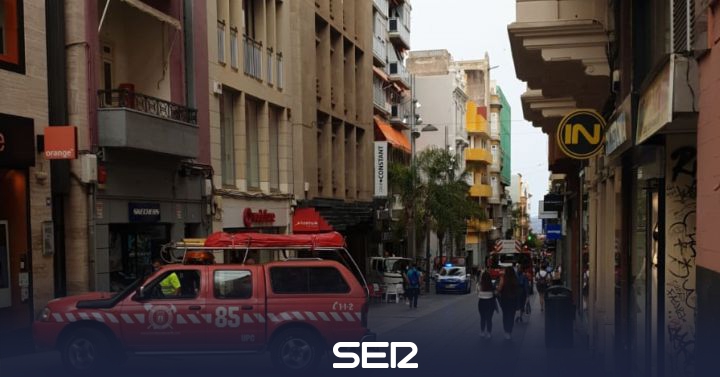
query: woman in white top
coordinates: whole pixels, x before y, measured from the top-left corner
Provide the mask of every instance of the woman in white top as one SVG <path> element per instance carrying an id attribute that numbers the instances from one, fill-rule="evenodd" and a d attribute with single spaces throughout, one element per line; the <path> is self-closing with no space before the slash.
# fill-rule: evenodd
<path id="1" fill-rule="evenodd" d="M 491 338 L 492 328 L 492 320 L 493 314 L 496 309 L 495 289 L 492 283 L 489 272 L 487 270 L 482 272 L 480 279 L 477 285 L 478 297 L 478 310 L 480 314 L 481 324 L 481 337 L 489 339 Z"/>

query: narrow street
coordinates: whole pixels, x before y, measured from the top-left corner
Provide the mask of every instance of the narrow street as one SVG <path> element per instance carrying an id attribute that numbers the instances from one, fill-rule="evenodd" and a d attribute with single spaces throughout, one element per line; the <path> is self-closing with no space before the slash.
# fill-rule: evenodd
<path id="1" fill-rule="evenodd" d="M 373 303 L 370 312 L 370 328 L 377 333 L 379 341 L 408 341 L 417 343 L 418 354 L 411 362 L 418 363 L 419 370 L 393 370 L 392 375 L 447 375 L 473 373 L 484 375 L 500 373 L 504 376 L 560 376 L 571 375 L 594 376 L 589 354 L 581 344 L 576 334 L 575 347 L 571 349 L 546 349 L 544 342 L 544 313 L 540 312 L 537 293 L 531 297 L 533 311 L 528 320 L 515 326 L 512 341 L 506 341 L 503 336 L 501 315 L 497 312 L 493 319 L 493 338 L 489 340 L 481 338 L 476 296 L 474 292 L 468 295 L 432 294 L 421 296 L 418 310 L 411 310 L 403 303 Z M 169 375 L 177 377 L 223 375 L 231 370 L 245 376 L 276 376 L 283 375 L 271 367 L 269 355 L 248 355 L 244 356 L 170 357 L 134 357 L 115 371 L 118 376 L 146 376 Z M 57 376 L 62 367 L 59 355 L 56 351 L 2 358 L 0 364 L 4 377 L 27 376 Z M 336 374 L 339 370 L 332 371 L 332 359 L 325 357 L 317 375 Z M 342 375 L 367 375 L 376 371 L 359 369 L 342 371 Z"/>

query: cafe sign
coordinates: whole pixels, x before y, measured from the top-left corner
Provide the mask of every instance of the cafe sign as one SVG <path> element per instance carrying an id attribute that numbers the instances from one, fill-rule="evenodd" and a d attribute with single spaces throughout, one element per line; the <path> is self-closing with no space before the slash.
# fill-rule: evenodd
<path id="1" fill-rule="evenodd" d="M 263 224 L 272 225 L 275 221 L 275 213 L 269 212 L 265 209 L 261 209 L 254 213 L 251 208 L 246 208 L 243 212 L 243 222 L 245 227 L 249 228 L 255 225 L 259 224 Z"/>

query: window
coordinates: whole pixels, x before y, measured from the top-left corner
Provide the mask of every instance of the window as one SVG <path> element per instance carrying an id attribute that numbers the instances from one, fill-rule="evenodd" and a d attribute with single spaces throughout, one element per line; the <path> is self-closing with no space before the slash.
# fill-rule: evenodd
<path id="1" fill-rule="evenodd" d="M 252 39 L 255 39 L 256 35 L 255 26 L 255 11 L 254 0 L 243 0 L 243 5 L 245 34 Z"/>
<path id="2" fill-rule="evenodd" d="M 235 186 L 235 162 L 234 139 L 234 108 L 237 97 L 237 93 L 223 87 L 223 93 L 220 99 L 220 113 L 221 123 L 220 127 L 221 139 L 221 159 L 222 181 L 223 185 L 230 186 Z"/>
<path id="3" fill-rule="evenodd" d="M 196 270 L 171 270 L 166 272 L 149 284 L 144 290 L 150 299 L 191 299 L 197 297 L 200 287 L 200 273 Z"/>
<path id="4" fill-rule="evenodd" d="M 248 188 L 259 189 L 260 185 L 259 168 L 259 140 L 258 136 L 260 103 L 256 100 L 248 99 L 246 101 L 246 148 L 247 152 L 246 161 L 246 177 Z"/>
<path id="5" fill-rule="evenodd" d="M 23 4 L 22 0 L 0 0 L 0 69 L 4 69 L 23 74 L 25 73 L 24 39 L 23 8 Z"/>
<path id="6" fill-rule="evenodd" d="M 253 285 L 251 272 L 246 270 L 227 270 L 223 271 L 215 271 L 214 276 L 214 297 L 220 299 L 246 299 L 253 296 Z"/>
<path id="7" fill-rule="evenodd" d="M 346 293 L 350 290 L 349 286 L 337 269 L 332 267 L 274 267 L 270 269 L 271 281 L 271 286 L 274 293 L 289 294 L 314 293 Z"/>
<path id="8" fill-rule="evenodd" d="M 236 28 L 231 28 L 230 33 L 230 41 L 231 63 L 231 67 L 234 69 L 238 69 L 238 33 Z"/>
<path id="9" fill-rule="evenodd" d="M 279 191 L 280 180 L 279 167 L 279 142 L 280 124 L 282 112 L 282 109 L 272 107 L 270 112 L 269 127 L 269 149 L 270 189 L 274 191 Z"/>
<path id="10" fill-rule="evenodd" d="M 218 20 L 217 26 L 218 58 L 218 62 L 223 64 L 226 62 L 225 53 L 225 22 L 221 20 Z"/>

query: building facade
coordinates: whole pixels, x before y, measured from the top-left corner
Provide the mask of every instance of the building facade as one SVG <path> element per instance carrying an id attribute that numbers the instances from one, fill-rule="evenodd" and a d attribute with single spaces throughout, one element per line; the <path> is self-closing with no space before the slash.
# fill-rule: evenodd
<path id="1" fill-rule="evenodd" d="M 709 2 L 689 0 L 646 2 L 517 1 L 517 21 L 508 26 L 518 77 L 528 83 L 528 90 L 522 97 L 524 116 L 548 135 L 550 171 L 564 175 L 562 181 L 553 181 L 553 193 L 562 197 L 559 220 L 563 231 L 555 256 L 563 265 L 564 282 L 573 290 L 580 322 L 586 330 L 591 347 L 607 369 L 656 376 L 688 376 L 696 373 L 695 352 L 699 302 L 707 286 L 697 285 L 696 239 L 697 182 L 698 149 L 697 134 L 699 91 L 697 58 L 707 50 Z M 555 134 L 564 116 L 577 109 L 591 109 L 607 120 L 603 150 L 587 160 L 575 160 L 564 153 Z M 583 291 L 583 275 L 589 270 L 589 289 Z"/>
<path id="2" fill-rule="evenodd" d="M 467 124 L 468 96 L 466 90 L 465 78 L 462 71 L 458 68 L 447 50 L 429 50 L 427 51 L 411 51 L 407 60 L 407 66 L 414 79 L 413 91 L 416 98 L 422 105 L 424 123 L 434 125 L 439 130 L 434 132 L 419 133 L 415 142 L 418 153 L 427 148 L 438 148 L 445 149 L 456 156 L 460 163 L 460 171 L 465 171 L 467 165 L 465 155 L 469 145 Z M 430 238 L 429 249 L 440 253 L 445 256 L 453 256 L 449 254 L 452 247 L 448 241 L 442 244 L 448 250 L 438 250 L 437 236 Z M 479 163 L 489 161 L 489 152 L 481 147 L 481 140 L 477 146 Z M 476 192 L 477 198 L 489 196 L 489 186 L 483 186 L 481 178 L 474 187 L 479 190 L 482 186 L 484 192 Z M 462 252 L 458 252 L 454 256 L 465 257 Z"/>
<path id="3" fill-rule="evenodd" d="M 0 337 L 4 337 L 15 331 L 29 327 L 35 315 L 54 294 L 54 257 L 52 241 L 43 238 L 53 236 L 50 165 L 36 144 L 36 136 L 42 136 L 48 123 L 48 97 L 45 1 L 5 1 L 0 19 L 0 132 L 0 240 Z"/>
<path id="4" fill-rule="evenodd" d="M 257 232 L 287 234 L 291 232 L 291 208 L 294 191 L 292 154 L 294 142 L 293 128 L 302 126 L 293 124 L 293 108 L 292 95 L 297 89 L 297 83 L 287 81 L 287 62 L 296 63 L 299 58 L 290 47 L 292 42 L 290 25 L 291 7 L 289 3 L 259 0 L 230 1 L 229 0 L 207 1 L 207 31 L 209 91 L 201 93 L 208 97 L 210 117 L 210 153 L 214 172 L 213 219 L 213 230 L 231 232 Z M 264 261 L 267 255 L 253 256 L 257 261 Z"/>
<path id="5" fill-rule="evenodd" d="M 373 101 L 373 55 L 372 51 L 373 3 L 369 0 L 352 1 L 324 0 L 313 1 L 303 0 L 284 3 L 290 6 L 291 55 L 301 57 L 288 70 L 288 86 L 296 88 L 292 97 L 293 152 L 292 156 L 293 188 L 298 208 L 303 208 L 302 216 L 293 215 L 293 232 L 303 229 L 295 225 L 315 224 L 306 230 L 314 230 L 323 221 L 346 236 L 350 252 L 362 267 L 377 246 L 368 236 L 373 228 L 373 166 L 372 162 L 374 138 Z"/>
<path id="6" fill-rule="evenodd" d="M 373 56 L 373 89 L 374 139 L 376 148 L 387 148 L 385 162 L 388 166 L 394 163 L 409 164 L 411 157 L 411 145 L 408 136 L 415 117 L 411 85 L 412 79 L 405 65 L 405 59 L 410 46 L 410 22 L 411 6 L 409 1 L 373 0 L 373 34 L 372 38 Z M 406 236 L 392 231 L 401 219 L 404 209 L 398 194 L 394 193 L 390 184 L 387 191 L 377 190 L 373 193 L 379 211 L 376 220 L 376 238 L 378 246 L 377 255 L 390 254 L 410 256 L 410 251 Z M 376 180 L 380 172 L 374 171 Z"/>
<path id="7" fill-rule="evenodd" d="M 207 53 L 195 46 L 206 46 L 206 11 L 196 3 L 173 1 L 150 5 L 140 1 L 106 2 L 65 1 L 64 6 L 66 41 L 73 41 L 60 57 L 67 65 L 66 107 L 68 124 L 77 127 L 79 158 L 71 163 L 68 170 L 58 170 L 58 174 L 69 181 L 66 190 L 58 190 L 55 202 L 65 210 L 54 213 L 54 221 L 63 223 L 65 237 L 58 242 L 64 253 L 64 269 L 58 279 L 64 286 L 57 293 L 61 295 L 95 290 L 102 291 L 117 290 L 150 269 L 152 258 L 158 258 L 163 244 L 186 237 L 202 236 L 211 230 L 210 203 L 212 170 L 210 162 L 209 143 L 206 99 L 195 95 L 195 89 L 207 86 Z"/>

